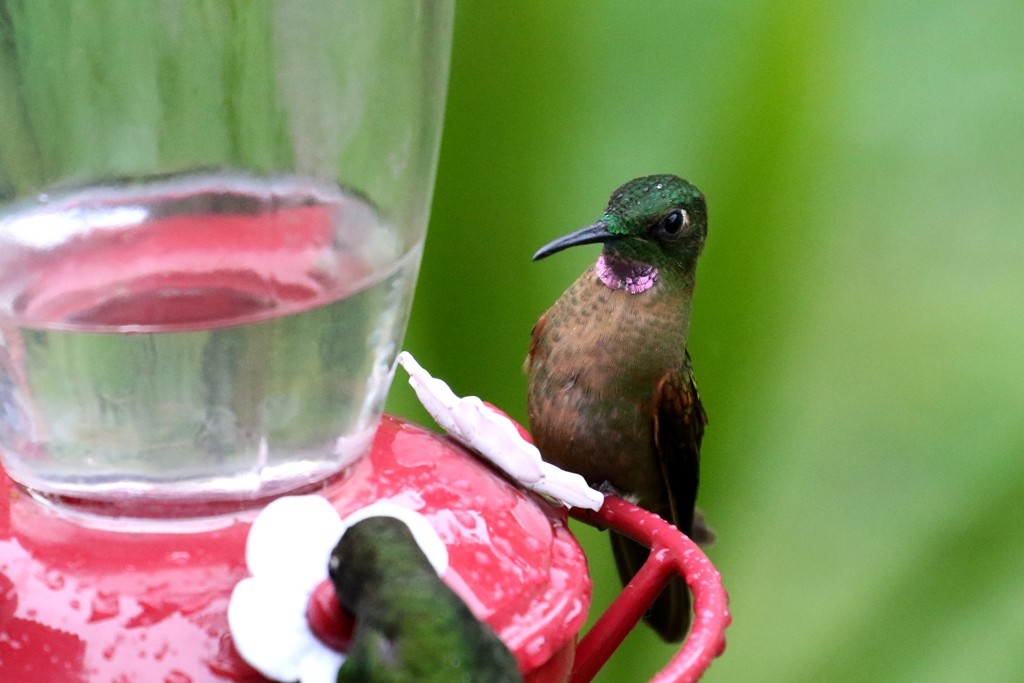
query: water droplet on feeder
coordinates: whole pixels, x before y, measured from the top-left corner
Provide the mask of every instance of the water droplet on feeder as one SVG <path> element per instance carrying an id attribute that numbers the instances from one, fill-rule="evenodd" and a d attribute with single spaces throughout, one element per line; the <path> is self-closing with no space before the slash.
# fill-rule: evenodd
<path id="1" fill-rule="evenodd" d="M 120 613 L 119 597 L 115 594 L 100 591 L 92 600 L 90 606 L 91 610 L 88 622 L 91 623 L 117 617 Z"/>

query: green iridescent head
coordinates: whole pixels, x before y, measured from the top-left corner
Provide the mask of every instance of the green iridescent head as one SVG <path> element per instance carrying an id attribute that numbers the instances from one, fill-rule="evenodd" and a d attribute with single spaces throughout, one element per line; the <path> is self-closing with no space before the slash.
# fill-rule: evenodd
<path id="1" fill-rule="evenodd" d="M 594 224 L 560 238 L 541 248 L 532 258 L 538 260 L 572 246 L 603 242 L 605 251 L 618 257 L 646 262 L 662 267 L 670 265 L 685 269 L 692 268 L 704 244 L 707 228 L 707 212 L 704 196 L 695 186 L 677 176 L 665 174 L 640 177 L 627 182 L 614 192 L 602 217 Z"/>

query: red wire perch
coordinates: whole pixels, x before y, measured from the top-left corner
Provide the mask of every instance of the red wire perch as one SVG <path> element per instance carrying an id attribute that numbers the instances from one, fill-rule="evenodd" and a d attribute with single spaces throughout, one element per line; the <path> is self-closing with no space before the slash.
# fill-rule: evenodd
<path id="1" fill-rule="evenodd" d="M 651 683 L 695 683 L 725 647 L 724 629 L 731 623 L 727 596 L 719 573 L 698 546 L 676 528 L 658 516 L 615 496 L 606 496 L 603 506 L 598 512 L 573 507 L 570 514 L 577 519 L 594 526 L 611 528 L 652 549 L 648 559 L 641 569 L 579 643 L 570 683 L 589 683 L 640 620 L 672 576 L 678 574 L 684 577 L 693 595 L 694 621 L 690 632 L 681 649 L 655 677 Z"/>

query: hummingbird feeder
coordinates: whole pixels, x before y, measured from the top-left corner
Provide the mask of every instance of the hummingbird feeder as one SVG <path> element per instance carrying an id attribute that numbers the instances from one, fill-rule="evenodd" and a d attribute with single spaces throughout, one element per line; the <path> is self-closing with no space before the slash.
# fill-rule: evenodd
<path id="1" fill-rule="evenodd" d="M 446 547 L 450 565 L 444 580 L 513 652 L 526 681 L 532 683 L 589 682 L 674 574 L 684 575 L 694 595 L 694 626 L 679 652 L 654 680 L 661 683 L 695 681 L 724 647 L 723 632 L 729 621 L 727 599 L 717 572 L 695 544 L 656 516 L 615 497 L 607 497 L 596 511 L 573 507 L 571 515 L 581 521 L 622 532 L 653 548 L 648 563 L 581 640 L 578 635 L 588 613 L 591 586 L 585 558 L 569 529 L 565 508 L 511 483 L 456 440 L 386 415 L 380 423 L 370 453 L 333 479 L 312 489 L 341 517 L 382 500 L 425 516 Z M 187 521 L 178 526 L 157 522 L 101 520 L 80 508 L 73 513 L 28 495 L 0 471 L 0 667 L 4 680 L 44 683 L 87 683 L 92 681 L 247 682 L 270 681 L 240 655 L 227 617 L 233 589 L 250 574 L 246 564 L 246 539 L 253 524 L 253 514 L 244 513 Z M 344 641 L 345 618 L 328 583 L 302 595 L 301 613 L 314 637 L 328 649 Z M 251 606 L 255 611 L 281 597 L 271 593 Z M 287 640 L 291 636 L 268 634 L 271 641 Z"/>

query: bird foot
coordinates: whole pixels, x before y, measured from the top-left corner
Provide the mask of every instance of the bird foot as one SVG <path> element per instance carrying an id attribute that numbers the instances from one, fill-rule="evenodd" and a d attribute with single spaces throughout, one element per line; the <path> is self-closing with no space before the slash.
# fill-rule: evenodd
<path id="1" fill-rule="evenodd" d="M 711 545 L 716 541 L 717 535 L 707 524 L 704 514 L 701 510 L 695 508 L 692 532 L 690 535 L 691 540 L 701 547 L 707 547 Z"/>
<path id="2" fill-rule="evenodd" d="M 604 481 L 597 486 L 596 487 L 604 496 L 615 496 L 623 499 L 635 505 L 638 504 L 639 497 L 635 495 L 627 494 L 619 490 L 608 481 Z"/>

